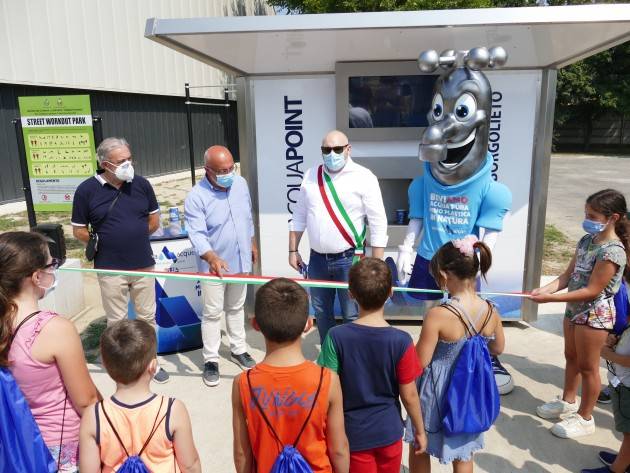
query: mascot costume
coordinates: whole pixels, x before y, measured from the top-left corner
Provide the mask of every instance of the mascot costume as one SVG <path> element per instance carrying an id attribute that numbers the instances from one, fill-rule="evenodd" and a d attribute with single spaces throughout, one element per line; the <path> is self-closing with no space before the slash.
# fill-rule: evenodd
<path id="1" fill-rule="evenodd" d="M 429 273 L 429 262 L 437 250 L 448 241 L 475 234 L 492 249 L 503 226 L 503 219 L 511 207 L 512 195 L 506 186 L 493 180 L 491 172 L 493 160 L 488 151 L 488 142 L 492 95 L 490 83 L 480 69 L 504 65 L 508 56 L 502 47 L 489 48 L 476 48 L 466 51 L 445 51 L 440 55 L 434 50 L 422 52 L 418 61 L 421 72 L 432 73 L 441 67 L 446 72 L 436 81 L 431 109 L 428 114 L 429 126 L 425 129 L 419 148 L 419 159 L 424 162 L 424 174 L 413 180 L 409 188 L 409 222 L 404 243 L 400 246 L 397 261 L 398 276 L 401 283 L 409 282 L 408 287 L 439 289 Z M 512 377 L 497 359 L 493 358 L 494 375 L 501 394 L 506 394 L 513 389 Z M 437 294 L 411 293 L 413 297 L 423 300 L 427 310 L 442 296 Z M 417 251 L 413 250 L 418 239 Z"/>

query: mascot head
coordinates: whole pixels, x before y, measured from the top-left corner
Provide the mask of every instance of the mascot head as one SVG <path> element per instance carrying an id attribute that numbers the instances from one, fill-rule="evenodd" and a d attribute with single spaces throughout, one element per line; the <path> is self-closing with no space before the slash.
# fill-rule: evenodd
<path id="1" fill-rule="evenodd" d="M 475 48 L 468 51 L 445 51 L 440 55 L 433 50 L 423 52 L 418 59 L 420 71 L 432 74 L 439 66 L 448 71 L 436 81 L 431 109 L 428 114 L 429 126 L 425 129 L 419 148 L 419 158 L 430 163 L 430 167 L 434 178 L 445 185 L 452 185 L 462 182 L 475 174 L 485 164 L 488 144 L 488 130 L 492 96 L 490 84 L 486 77 L 480 70 L 486 67 L 491 68 L 505 64 L 508 56 L 503 48 Z"/>

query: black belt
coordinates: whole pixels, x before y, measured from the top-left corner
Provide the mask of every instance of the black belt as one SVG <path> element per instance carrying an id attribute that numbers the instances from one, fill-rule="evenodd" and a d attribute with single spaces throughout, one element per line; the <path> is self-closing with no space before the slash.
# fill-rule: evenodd
<path id="1" fill-rule="evenodd" d="M 327 259 L 338 259 L 350 257 L 354 256 L 355 252 L 355 248 L 351 248 L 339 253 L 320 253 L 312 249 L 311 248 L 311 252 L 312 252 L 319 256 L 323 257 Z"/>

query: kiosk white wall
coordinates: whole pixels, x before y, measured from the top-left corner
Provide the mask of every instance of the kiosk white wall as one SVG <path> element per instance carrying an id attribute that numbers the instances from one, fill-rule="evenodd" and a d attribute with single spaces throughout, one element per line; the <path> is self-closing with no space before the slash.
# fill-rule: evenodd
<path id="1" fill-rule="evenodd" d="M 493 176 L 511 189 L 514 203 L 497 244 L 487 287 L 496 291 L 523 291 L 539 286 L 557 68 L 630 39 L 630 5 L 594 5 L 590 6 L 320 15 L 283 16 L 260 18 L 165 20 L 152 19 L 147 22 L 146 36 L 202 61 L 237 75 L 242 172 L 249 181 L 257 215 L 261 255 L 258 271 L 265 275 L 298 276 L 287 264 L 288 224 L 304 170 L 322 160 L 319 148 L 325 132 L 348 125 L 339 122 L 340 89 L 336 76 L 340 67 L 356 64 L 368 68 L 377 61 L 390 61 L 391 67 L 406 66 L 424 49 L 469 49 L 476 46 L 503 46 L 509 57 L 506 68 L 486 73 L 494 91 L 489 150 L 495 161 Z M 412 178 L 423 173 L 417 154 L 420 132 L 416 138 L 387 139 L 387 135 L 366 139 L 351 139 L 353 159 L 372 170 L 379 178 L 389 219 L 393 221 L 396 208 L 407 208 L 406 189 Z M 536 317 L 536 305 L 507 297 L 499 301 L 504 317 L 531 320 Z M 404 226 L 391 225 L 386 255 L 394 257 L 404 235 Z M 400 309 L 395 315 L 419 316 L 416 308 Z M 301 255 L 308 255 L 308 239 L 301 244 Z"/>

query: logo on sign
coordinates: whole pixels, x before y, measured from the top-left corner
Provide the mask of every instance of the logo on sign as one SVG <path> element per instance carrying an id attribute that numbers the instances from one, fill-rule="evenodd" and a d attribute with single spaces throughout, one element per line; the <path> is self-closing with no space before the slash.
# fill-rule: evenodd
<path id="1" fill-rule="evenodd" d="M 65 194 L 64 198 L 66 201 L 70 201 L 71 199 L 71 198 L 70 194 Z"/>
<path id="2" fill-rule="evenodd" d="M 48 197 L 47 194 L 42 194 L 41 196 L 41 200 L 43 201 L 47 201 Z"/>
<path id="3" fill-rule="evenodd" d="M 164 246 L 161 253 L 160 258 L 161 260 L 162 258 L 162 254 L 165 258 L 166 259 L 171 260 L 175 263 L 177 262 L 177 258 L 176 254 L 170 251 L 167 247 L 168 246 Z"/>

